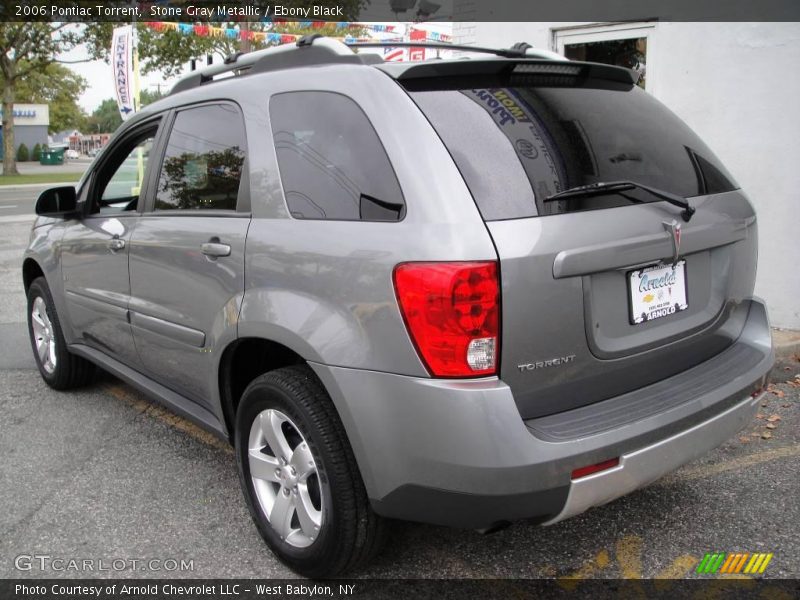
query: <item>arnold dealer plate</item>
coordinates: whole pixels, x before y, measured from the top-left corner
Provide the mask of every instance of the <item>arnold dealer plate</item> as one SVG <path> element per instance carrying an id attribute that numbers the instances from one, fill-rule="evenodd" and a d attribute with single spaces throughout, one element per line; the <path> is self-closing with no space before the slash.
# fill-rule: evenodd
<path id="1" fill-rule="evenodd" d="M 628 282 L 630 302 L 630 320 L 632 324 L 639 324 L 674 314 L 688 308 L 685 268 L 685 260 L 680 260 L 674 266 L 659 264 L 633 271 L 628 273 Z"/>

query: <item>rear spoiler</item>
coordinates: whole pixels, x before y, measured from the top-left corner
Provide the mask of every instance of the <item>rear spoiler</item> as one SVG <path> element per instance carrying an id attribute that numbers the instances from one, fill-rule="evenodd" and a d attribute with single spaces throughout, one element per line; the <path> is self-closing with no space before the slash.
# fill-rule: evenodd
<path id="1" fill-rule="evenodd" d="M 396 80 L 409 90 L 462 89 L 473 86 L 502 85 L 568 87 L 587 87 L 626 90 L 634 86 L 640 77 L 635 71 L 621 67 L 597 63 L 519 58 L 515 59 L 497 58 L 493 59 L 471 59 L 433 60 L 416 63 L 380 63 L 373 66 Z"/>

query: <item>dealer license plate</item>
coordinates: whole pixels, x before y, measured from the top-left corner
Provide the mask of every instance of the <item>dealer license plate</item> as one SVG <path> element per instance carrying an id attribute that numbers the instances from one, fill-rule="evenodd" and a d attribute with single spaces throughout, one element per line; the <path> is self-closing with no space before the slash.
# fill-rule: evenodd
<path id="1" fill-rule="evenodd" d="M 655 265 L 629 272 L 628 277 L 630 300 L 630 320 L 632 324 L 639 324 L 674 314 L 688 308 L 686 279 L 685 272 L 685 260 L 681 260 L 674 265 Z"/>

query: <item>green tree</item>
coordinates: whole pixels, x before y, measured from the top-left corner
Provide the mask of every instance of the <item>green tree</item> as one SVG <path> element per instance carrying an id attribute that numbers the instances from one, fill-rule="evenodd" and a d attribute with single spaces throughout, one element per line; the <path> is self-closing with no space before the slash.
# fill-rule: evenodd
<path id="1" fill-rule="evenodd" d="M 40 162 L 42 148 L 40 143 L 36 143 L 32 151 L 31 160 L 35 162 Z"/>
<path id="2" fill-rule="evenodd" d="M 61 64 L 53 63 L 41 71 L 34 71 L 27 77 L 17 83 L 15 102 L 30 103 L 44 103 L 49 105 L 50 123 L 48 132 L 53 133 L 69 129 L 83 129 L 86 124 L 86 115 L 76 102 L 87 86 L 85 79 Z"/>
<path id="3" fill-rule="evenodd" d="M 18 162 L 24 162 L 28 161 L 30 157 L 29 154 L 29 149 L 23 142 L 18 148 L 16 157 Z"/>
<path id="4" fill-rule="evenodd" d="M 123 123 L 118 108 L 117 101 L 111 97 L 102 101 L 98 108 L 87 118 L 84 133 L 88 134 L 97 133 L 112 133 Z M 166 94 L 153 90 L 145 90 L 140 91 L 140 100 L 142 108 L 165 96 Z"/>
<path id="5" fill-rule="evenodd" d="M 166 96 L 166 92 L 162 92 L 160 89 L 156 90 L 152 90 L 142 89 L 140 92 L 140 103 L 142 107 L 149 105 Z"/>
<path id="6" fill-rule="evenodd" d="M 16 97 L 17 86 L 26 78 L 46 70 L 48 66 L 56 62 L 57 56 L 74 48 L 81 42 L 81 36 L 75 28 L 69 28 L 66 23 L 34 22 L 0 22 L 0 78 L 2 78 L 2 117 L 4 152 L 3 161 L 3 176 L 18 174 L 15 158 L 13 107 Z"/>
<path id="7" fill-rule="evenodd" d="M 117 102 L 112 97 L 104 100 L 87 120 L 88 124 L 87 129 L 84 133 L 90 134 L 93 133 L 112 133 L 122 124 L 122 120 L 118 108 Z"/>
<path id="8" fill-rule="evenodd" d="M 168 77 L 179 75 L 185 64 L 192 59 L 202 59 L 207 55 L 215 55 L 219 60 L 238 52 L 256 50 L 277 44 L 273 42 L 220 37 L 200 36 L 193 33 L 186 35 L 176 30 L 156 31 L 139 22 L 137 26 L 138 50 L 142 73 L 147 73 L 160 70 Z M 236 27 L 255 32 L 269 32 L 283 34 L 304 35 L 316 33 L 326 36 L 361 35 L 361 30 L 340 30 L 334 22 L 325 23 L 322 28 L 302 27 L 300 22 L 287 22 L 270 26 L 260 23 L 211 22 L 212 27 L 232 28 Z M 86 25 L 86 38 L 92 57 L 108 61 L 113 29 L 123 23 L 92 23 Z M 368 0 L 341 0 L 335 4 L 343 6 L 343 21 L 356 20 L 361 9 L 368 4 Z M 295 0 L 291 6 L 319 4 L 315 1 Z"/>

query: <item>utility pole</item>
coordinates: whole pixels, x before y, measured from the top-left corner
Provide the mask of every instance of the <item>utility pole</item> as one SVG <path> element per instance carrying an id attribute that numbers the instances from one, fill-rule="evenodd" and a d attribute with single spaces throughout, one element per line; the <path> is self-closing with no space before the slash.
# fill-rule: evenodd
<path id="1" fill-rule="evenodd" d="M 250 25 L 249 21 L 242 21 L 240 24 L 240 48 L 241 52 L 246 53 L 251 51 L 252 46 L 249 33 L 250 31 Z"/>

